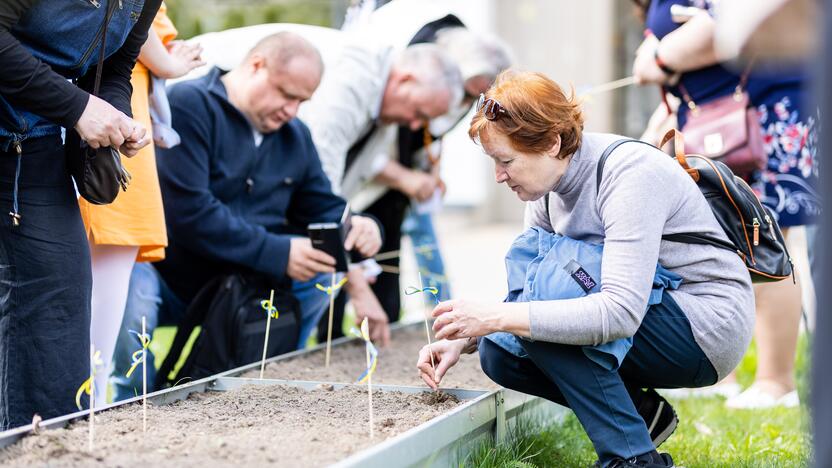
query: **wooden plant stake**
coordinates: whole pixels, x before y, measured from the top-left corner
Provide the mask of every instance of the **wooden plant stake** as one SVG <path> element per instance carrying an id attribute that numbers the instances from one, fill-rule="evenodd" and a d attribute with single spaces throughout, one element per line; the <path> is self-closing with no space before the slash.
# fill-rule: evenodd
<path id="1" fill-rule="evenodd" d="M 142 385 L 143 389 L 142 400 L 143 426 L 143 434 L 146 434 L 147 428 L 147 398 L 146 400 L 147 392 L 147 346 L 143 342 L 142 347 Z M 146 325 L 146 316 L 142 316 L 142 336 L 147 340 Z M 149 345 L 149 340 L 146 341 Z"/>
<path id="2" fill-rule="evenodd" d="M 428 287 L 424 287 L 421 272 L 418 273 L 419 279 L 419 288 L 417 288 L 410 286 L 405 289 L 405 295 L 412 295 L 422 293 L 428 293 L 432 295 L 437 305 L 439 303 L 437 295 L 438 295 L 438 289 L 432 286 Z M 432 351 L 432 344 L 430 332 L 430 327 L 428 321 L 428 316 L 425 312 L 423 316 L 425 327 L 431 364 L 434 372 L 433 379 L 436 380 L 436 368 L 434 358 Z"/>
<path id="3" fill-rule="evenodd" d="M 365 317 L 362 321 L 359 331 L 353 327 L 351 330 L 353 334 L 361 338 L 365 341 L 366 359 L 366 363 L 367 367 L 356 383 L 360 384 L 366 381 L 368 386 L 368 416 L 370 439 L 374 438 L 374 420 L 373 411 L 372 388 L 372 381 L 371 377 L 375 370 L 377 365 L 378 351 L 372 343 L 370 339 L 368 319 Z"/>
<path id="4" fill-rule="evenodd" d="M 261 306 L 266 310 L 267 316 L 267 320 L 261 364 L 260 371 L 260 380 L 262 380 L 264 376 L 264 369 L 267 352 L 267 347 L 269 338 L 270 326 L 270 322 L 273 316 L 276 320 L 279 315 L 277 309 L 273 306 L 274 290 L 272 289 L 270 293 L 270 297 L 268 301 L 261 301 Z"/>
<path id="5" fill-rule="evenodd" d="M 334 310 L 335 287 L 336 279 L 336 273 L 333 271 L 331 278 L 331 284 L 328 292 L 329 296 L 328 328 L 327 335 L 325 362 L 325 367 L 328 368 L 330 363 L 331 342 L 332 334 Z"/>
<path id="6" fill-rule="evenodd" d="M 146 433 L 147 425 L 147 401 L 146 397 L 147 393 L 147 350 L 151 341 L 150 337 L 147 333 L 146 326 L 146 316 L 142 316 L 142 329 L 141 334 L 133 330 L 128 330 L 128 333 L 135 335 L 140 342 L 141 348 L 133 353 L 131 366 L 125 375 L 128 379 L 139 365 L 142 364 L 142 399 L 143 433 Z"/>
<path id="7" fill-rule="evenodd" d="M 330 362 L 331 340 L 333 324 L 334 302 L 335 294 L 347 281 L 347 277 L 342 278 L 336 285 L 337 272 L 332 272 L 331 283 L 329 287 L 325 287 L 320 284 L 316 284 L 316 288 L 321 291 L 326 293 L 329 297 L 330 304 L 329 307 L 328 328 L 325 357 L 325 367 L 328 368 Z"/>
<path id="8" fill-rule="evenodd" d="M 94 382 L 97 366 L 103 365 L 100 356 L 100 351 L 95 350 L 94 345 L 90 344 L 90 375 L 88 379 L 82 383 L 76 393 L 76 404 L 80 411 L 82 409 L 81 398 L 85 392 L 89 397 L 89 414 L 88 418 L 89 422 L 88 451 L 92 452 L 94 448 L 94 402 L 95 382 Z"/>

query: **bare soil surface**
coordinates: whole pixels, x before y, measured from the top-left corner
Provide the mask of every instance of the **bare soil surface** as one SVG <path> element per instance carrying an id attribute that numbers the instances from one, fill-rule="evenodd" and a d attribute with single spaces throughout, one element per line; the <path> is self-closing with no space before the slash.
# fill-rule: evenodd
<path id="1" fill-rule="evenodd" d="M 353 387 L 334 390 L 328 385 L 311 391 L 284 386 L 245 386 L 233 391 L 193 394 L 188 399 L 162 406 L 148 405 L 148 431 L 143 435 L 141 409 L 138 404 L 106 411 L 96 415 L 94 451 L 87 451 L 88 421 L 77 422 L 64 429 L 48 430 L 26 438 L 0 452 L 0 466 L 39 466 L 62 467 L 98 466 L 142 467 L 169 466 L 260 466 L 303 467 L 327 465 L 399 434 L 450 410 L 460 404 L 456 397 L 445 394 L 440 399 L 434 393 L 408 394 L 397 392 L 373 392 L 375 438 L 370 440 L 367 412 L 367 388 Z"/>
<path id="2" fill-rule="evenodd" d="M 354 383 L 367 366 L 364 341 L 357 340 L 331 348 L 330 367 L 325 368 L 325 353 L 323 349 L 293 358 L 272 363 L 266 366 L 263 378 L 346 383 Z M 409 386 L 426 386 L 419 376 L 416 364 L 420 349 L 427 344 L 426 332 L 423 325 L 406 327 L 393 332 L 390 346 L 385 349 L 380 349 L 377 367 L 372 379 L 373 383 Z M 440 384 L 442 388 L 493 389 L 500 388 L 480 369 L 479 354 L 470 355 L 462 355 L 459 362 L 447 373 Z M 256 371 L 250 371 L 242 376 L 250 378 L 259 378 L 259 366 Z"/>

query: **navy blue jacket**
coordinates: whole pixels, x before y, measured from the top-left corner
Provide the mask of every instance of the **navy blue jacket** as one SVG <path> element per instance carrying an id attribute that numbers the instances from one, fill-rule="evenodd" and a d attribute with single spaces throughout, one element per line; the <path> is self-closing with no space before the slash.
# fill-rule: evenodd
<path id="1" fill-rule="evenodd" d="M 220 79 L 221 71 L 215 68 L 205 77 L 176 84 L 169 91 L 174 129 L 180 134 L 183 143 L 171 149 L 159 149 L 157 162 L 164 203 L 169 241 L 166 257 L 157 267 L 166 282 L 180 299 L 189 301 L 206 281 L 216 275 L 236 271 L 253 271 L 266 274 L 278 280 L 285 280 L 291 236 L 304 233 L 311 222 L 338 222 L 347 203 L 333 194 L 307 127 L 296 118 L 275 132 L 265 135 L 260 147 L 255 146 L 252 127 L 244 116 L 228 100 L 225 88 Z"/>

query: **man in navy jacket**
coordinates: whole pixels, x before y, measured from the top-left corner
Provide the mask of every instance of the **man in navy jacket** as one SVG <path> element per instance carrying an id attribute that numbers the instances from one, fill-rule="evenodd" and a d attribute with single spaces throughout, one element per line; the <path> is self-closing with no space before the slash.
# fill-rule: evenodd
<path id="1" fill-rule="evenodd" d="M 329 298 L 315 289 L 316 280 L 326 284 L 336 262 L 331 256 L 313 248 L 309 239 L 303 236 L 309 223 L 339 221 L 347 203 L 333 193 L 305 124 L 294 118 L 301 103 L 310 98 L 320 82 L 323 66 L 317 50 L 302 37 L 286 32 L 264 38 L 237 68 L 225 74 L 215 68 L 207 76 L 173 86 L 169 92 L 174 129 L 181 135 L 182 144 L 159 152 L 158 167 L 170 243 L 164 261 L 153 266 L 138 263 L 132 274 L 122 333 L 115 354 L 117 398 L 134 396 L 132 383 L 121 377 L 135 345 L 125 330 L 140 326 L 142 316 L 147 316 L 151 330 L 159 323 L 180 321 L 189 302 L 204 284 L 217 275 L 240 271 L 256 272 L 286 283 L 301 303 L 301 334 L 298 346 L 302 348 L 325 308 Z M 378 224 L 369 217 L 353 216 L 345 247 L 372 257 L 382 244 Z M 369 317 L 377 325 L 386 326 L 386 317 Z"/>

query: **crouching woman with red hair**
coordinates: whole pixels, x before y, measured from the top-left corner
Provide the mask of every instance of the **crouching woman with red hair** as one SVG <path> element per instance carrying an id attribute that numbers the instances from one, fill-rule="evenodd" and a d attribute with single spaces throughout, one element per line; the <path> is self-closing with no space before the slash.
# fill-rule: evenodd
<path id="1" fill-rule="evenodd" d="M 462 353 L 479 352 L 483 370 L 497 384 L 571 407 L 591 440 L 602 467 L 673 467 L 672 458 L 655 450 L 675 430 L 678 420 L 671 406 L 653 389 L 709 386 L 730 372 L 740 361 L 750 341 L 754 322 L 754 297 L 749 274 L 738 255 L 714 246 L 667 241 L 662 236 L 681 233 L 699 233 L 728 240 L 694 181 L 672 159 L 654 147 L 631 140 L 618 145 L 599 169 L 600 156 L 622 136 L 583 132 L 583 117 L 574 97 L 568 98 L 557 84 L 539 73 L 503 72 L 479 103 L 468 133 L 494 161 L 496 182 L 506 184 L 526 205 L 525 224 L 561 236 L 603 246 L 598 288 L 575 298 L 487 304 L 455 299 L 440 303 L 433 312 L 437 342 L 421 351 L 418 364 L 423 380 L 435 389 Z M 632 344 L 615 365 L 605 365 L 585 352 L 585 348 L 602 346 L 622 339 Z M 658 303 L 650 300 L 657 264 L 681 279 L 677 289 L 665 292 Z M 508 332 L 514 346 L 495 338 L 497 332 Z"/>

